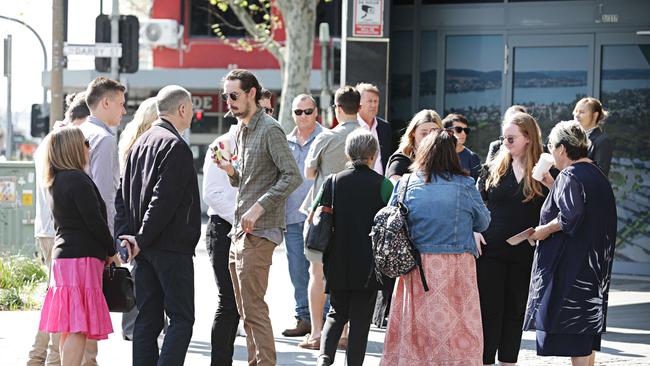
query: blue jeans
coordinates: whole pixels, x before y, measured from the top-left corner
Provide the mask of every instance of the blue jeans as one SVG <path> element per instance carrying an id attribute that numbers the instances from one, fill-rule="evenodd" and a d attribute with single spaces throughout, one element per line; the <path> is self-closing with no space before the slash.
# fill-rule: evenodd
<path id="1" fill-rule="evenodd" d="M 285 244 L 289 270 L 291 281 L 294 287 L 295 310 L 297 318 L 310 323 L 310 318 L 308 298 L 309 263 L 304 254 L 304 247 L 303 230 L 304 222 L 287 225 L 287 230 L 285 236 Z"/>

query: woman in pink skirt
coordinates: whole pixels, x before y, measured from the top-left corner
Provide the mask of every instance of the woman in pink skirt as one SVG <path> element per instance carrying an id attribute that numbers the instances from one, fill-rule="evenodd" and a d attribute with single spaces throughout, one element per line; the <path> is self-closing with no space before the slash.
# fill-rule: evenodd
<path id="1" fill-rule="evenodd" d="M 64 127 L 51 133 L 45 140 L 46 148 L 44 156 L 44 185 L 49 188 L 52 199 L 51 204 L 56 232 L 52 266 L 51 282 L 42 310 L 39 329 L 49 333 L 61 333 L 59 345 L 62 365 L 81 365 L 86 339 L 104 340 L 113 331 L 106 301 L 102 292 L 102 277 L 104 265 L 110 264 L 115 251 L 111 235 L 108 228 L 106 208 L 98 190 L 89 176 L 83 171 L 89 159 L 89 145 L 80 129 L 76 127 Z"/>
<path id="2" fill-rule="evenodd" d="M 421 254 L 423 270 L 430 290 L 425 293 L 418 268 L 398 279 L 392 301 L 381 365 L 482 366 L 483 343 L 480 307 L 474 257 L 480 254 L 474 240 L 473 232 L 482 232 L 488 227 L 490 215 L 474 185 L 474 180 L 461 168 L 456 151 L 456 139 L 452 131 L 438 130 L 425 138 L 421 143 L 412 166 L 413 174 L 403 176 L 395 188 L 390 203 L 395 206 L 400 185 L 406 184 L 404 203 L 409 210 L 408 223 L 410 234 L 415 246 Z"/>

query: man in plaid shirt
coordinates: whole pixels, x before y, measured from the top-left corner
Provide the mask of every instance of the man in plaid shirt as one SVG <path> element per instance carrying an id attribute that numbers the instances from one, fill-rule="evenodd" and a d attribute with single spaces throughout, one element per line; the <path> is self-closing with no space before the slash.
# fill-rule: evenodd
<path id="1" fill-rule="evenodd" d="M 261 96 L 261 87 L 255 76 L 247 70 L 234 69 L 223 80 L 224 92 L 222 96 L 230 111 L 238 120 L 240 128 L 237 138 L 236 158 L 229 161 L 217 156 L 214 161 L 228 174 L 231 185 L 238 188 L 235 218 L 230 236 L 233 243 L 231 254 L 231 274 L 237 303 L 247 336 L 248 362 L 259 366 L 276 365 L 276 357 L 272 327 L 264 297 L 267 289 L 269 272 L 274 248 L 282 242 L 285 225 L 285 204 L 288 197 L 302 182 L 302 177 L 288 145 L 285 133 L 275 119 L 267 115 L 259 103 Z"/>

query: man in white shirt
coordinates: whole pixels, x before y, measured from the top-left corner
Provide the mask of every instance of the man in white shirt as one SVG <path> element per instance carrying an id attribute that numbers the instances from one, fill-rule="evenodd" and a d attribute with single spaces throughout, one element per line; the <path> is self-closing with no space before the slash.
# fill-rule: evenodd
<path id="1" fill-rule="evenodd" d="M 379 106 L 380 91 L 375 85 L 367 83 L 360 83 L 355 86 L 361 97 L 360 108 L 356 118 L 360 127 L 372 133 L 375 138 L 379 141 L 379 150 L 377 153 L 381 159 L 376 159 L 373 168 L 378 173 L 383 175 L 390 156 L 394 151 L 391 125 L 386 121 L 377 117 Z"/>
<path id="2" fill-rule="evenodd" d="M 204 162 L 203 169 L 202 198 L 208 206 L 209 221 L 206 230 L 206 245 L 213 269 L 218 291 L 219 302 L 212 325 L 211 342 L 212 347 L 211 356 L 211 365 L 231 365 L 234 351 L 234 344 L 240 317 L 237 307 L 229 267 L 229 257 L 231 240 L 227 233 L 231 231 L 235 213 L 237 188 L 230 185 L 227 173 L 216 165 L 213 160 L 211 151 L 207 151 Z M 239 127 L 238 125 L 232 125 L 228 133 L 217 138 L 210 146 L 217 147 L 220 141 L 228 141 L 230 148 L 234 148 Z M 224 149 L 229 147 L 224 144 Z"/>

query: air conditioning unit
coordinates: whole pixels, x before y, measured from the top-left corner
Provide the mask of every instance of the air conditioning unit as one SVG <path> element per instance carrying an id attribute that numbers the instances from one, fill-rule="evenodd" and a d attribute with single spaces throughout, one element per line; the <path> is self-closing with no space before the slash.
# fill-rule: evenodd
<path id="1" fill-rule="evenodd" d="M 182 27 L 179 27 L 178 22 L 172 19 L 147 19 L 140 21 L 139 36 L 140 46 L 157 47 L 178 48 L 179 40 L 182 36 Z"/>

